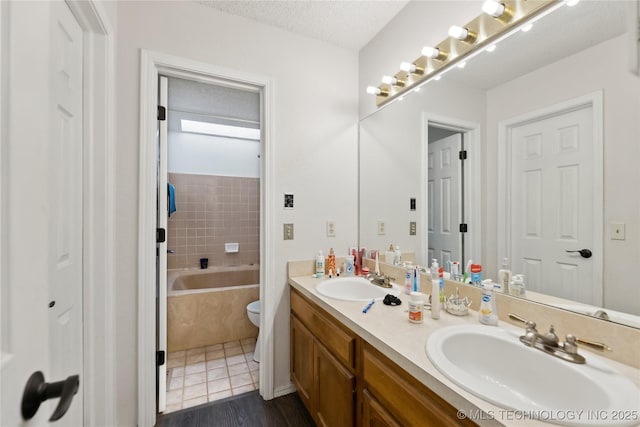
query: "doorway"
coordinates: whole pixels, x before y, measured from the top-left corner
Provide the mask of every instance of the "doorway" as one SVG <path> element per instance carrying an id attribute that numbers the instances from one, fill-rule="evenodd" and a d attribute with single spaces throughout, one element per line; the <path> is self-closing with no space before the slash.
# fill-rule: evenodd
<path id="1" fill-rule="evenodd" d="M 140 228 L 138 298 L 139 318 L 138 371 L 139 425 L 150 426 L 155 425 L 157 416 L 157 362 L 164 361 L 156 352 L 157 327 L 156 322 L 156 282 L 157 240 L 158 162 L 157 122 L 158 108 L 158 83 L 161 76 L 174 77 L 204 83 L 251 90 L 260 93 L 261 136 L 260 153 L 260 208 L 259 221 L 260 237 L 259 260 L 260 333 L 265 338 L 256 344 L 260 352 L 259 389 L 261 395 L 266 401 L 274 397 L 273 382 L 273 321 L 277 296 L 266 284 L 274 282 L 273 258 L 275 237 L 272 228 L 265 225 L 273 222 L 273 202 L 269 196 L 273 191 L 272 152 L 272 82 L 266 78 L 160 53 L 141 50 L 141 127 L 139 224 Z M 159 253 L 166 256 L 166 248 Z"/>
<path id="2" fill-rule="evenodd" d="M 436 259 L 446 272 L 450 271 L 450 262 L 458 261 L 462 267 L 470 258 L 478 259 L 481 230 L 480 211 L 466 208 L 479 204 L 481 179 L 479 164 L 480 160 L 479 151 L 480 141 L 478 124 L 449 117 L 438 117 L 430 114 L 424 117 L 425 140 L 424 169 L 423 183 L 425 183 L 423 193 L 426 199 L 426 217 L 427 231 L 424 236 L 425 262 L 428 266 L 432 259 Z"/>
<path id="3" fill-rule="evenodd" d="M 167 107 L 159 131 L 158 225 L 166 228 L 166 245 L 159 243 L 158 260 L 159 290 L 166 288 L 168 293 L 159 292 L 159 313 L 159 350 L 167 351 L 166 376 L 162 372 L 166 366 L 159 366 L 158 412 L 167 413 L 259 389 L 259 359 L 255 354 L 258 329 L 249 319 L 247 306 L 259 300 L 260 238 L 260 177 L 261 111 L 260 94 L 258 90 L 160 75 L 160 104 Z M 160 313 L 166 306 L 166 317 Z"/>

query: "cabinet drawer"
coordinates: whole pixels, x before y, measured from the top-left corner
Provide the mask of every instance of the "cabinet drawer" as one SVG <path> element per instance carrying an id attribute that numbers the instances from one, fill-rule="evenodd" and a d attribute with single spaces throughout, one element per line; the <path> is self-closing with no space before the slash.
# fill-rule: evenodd
<path id="1" fill-rule="evenodd" d="M 365 343 L 363 354 L 363 370 L 364 386 L 401 425 L 405 426 L 428 427 L 445 427 L 472 426 L 477 425 L 467 419 L 461 420 L 456 417 L 457 410 L 411 376 L 389 359 Z"/>
<path id="2" fill-rule="evenodd" d="M 330 318 L 328 314 L 324 314 L 295 290 L 291 288 L 290 298 L 291 310 L 295 315 L 314 336 L 342 363 L 353 371 L 355 367 L 355 336 L 349 333 L 342 327 L 337 324 Z"/>

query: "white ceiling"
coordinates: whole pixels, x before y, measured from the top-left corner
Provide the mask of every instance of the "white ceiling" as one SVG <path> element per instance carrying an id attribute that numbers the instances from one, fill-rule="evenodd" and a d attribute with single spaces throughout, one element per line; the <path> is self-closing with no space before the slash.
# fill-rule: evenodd
<path id="1" fill-rule="evenodd" d="M 399 11 L 406 6 L 409 0 L 277 0 L 240 0 L 230 1 L 208 0 L 197 0 L 198 3 L 214 8 L 227 13 L 244 17 L 302 35 L 321 40 L 343 47 L 358 50 L 365 46 Z"/>

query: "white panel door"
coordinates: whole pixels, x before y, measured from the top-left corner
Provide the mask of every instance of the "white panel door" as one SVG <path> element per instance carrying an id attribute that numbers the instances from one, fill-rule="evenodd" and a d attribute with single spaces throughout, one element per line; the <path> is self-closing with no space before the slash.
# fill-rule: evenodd
<path id="1" fill-rule="evenodd" d="M 434 258 L 438 260 L 440 266 L 446 265 L 447 261 L 461 260 L 461 239 L 458 226 L 461 222 L 461 174 L 460 161 L 458 155 L 462 145 L 461 134 L 455 134 L 435 142 L 428 144 L 428 181 L 427 185 L 428 197 L 428 249 L 429 261 Z"/>
<path id="2" fill-rule="evenodd" d="M 594 171 L 592 107 L 585 107 L 578 110 L 563 113 L 512 128 L 510 141 L 511 147 L 511 255 L 513 271 L 524 274 L 527 288 L 534 291 L 591 304 L 601 305 L 602 283 L 593 280 L 593 260 L 602 254 L 593 254 L 593 258 L 586 258 L 567 250 L 593 249 L 593 175 Z"/>
<path id="3" fill-rule="evenodd" d="M 26 422 L 22 421 L 20 404 L 27 379 L 36 371 L 41 371 L 46 382 L 55 382 L 79 375 L 79 387 L 66 414 L 56 424 L 62 426 L 78 426 L 83 424 L 82 366 L 83 208 L 83 32 L 64 1 L 49 2 L 11 2 L 5 10 L 11 24 L 8 51 L 8 69 L 9 97 L 2 100 L 2 107 L 10 124 L 3 149 L 8 167 L 2 171 L 5 191 L 2 195 L 4 249 L 2 259 L 2 364 L 0 368 L 1 390 L 0 425 L 44 425 L 53 414 L 60 399 L 51 399 L 42 404 L 33 418 Z"/>

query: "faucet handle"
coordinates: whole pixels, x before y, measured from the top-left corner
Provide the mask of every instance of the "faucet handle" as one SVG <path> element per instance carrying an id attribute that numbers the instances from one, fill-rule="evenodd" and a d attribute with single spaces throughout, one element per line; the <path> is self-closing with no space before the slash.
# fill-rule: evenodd
<path id="1" fill-rule="evenodd" d="M 567 351 L 575 347 L 577 352 L 577 344 L 586 345 L 597 350 L 604 351 L 613 351 L 610 347 L 604 343 L 594 341 L 576 337 L 569 333 L 566 337 L 566 341 L 564 346 Z M 569 345 L 569 349 L 567 347 L 567 342 Z"/>
<path id="2" fill-rule="evenodd" d="M 513 313 L 509 313 L 508 315 L 511 319 L 516 320 L 525 324 L 528 330 L 536 331 L 536 324 L 534 321 L 528 320 L 518 315 Z M 551 329 L 550 332 L 554 332 Z"/>

